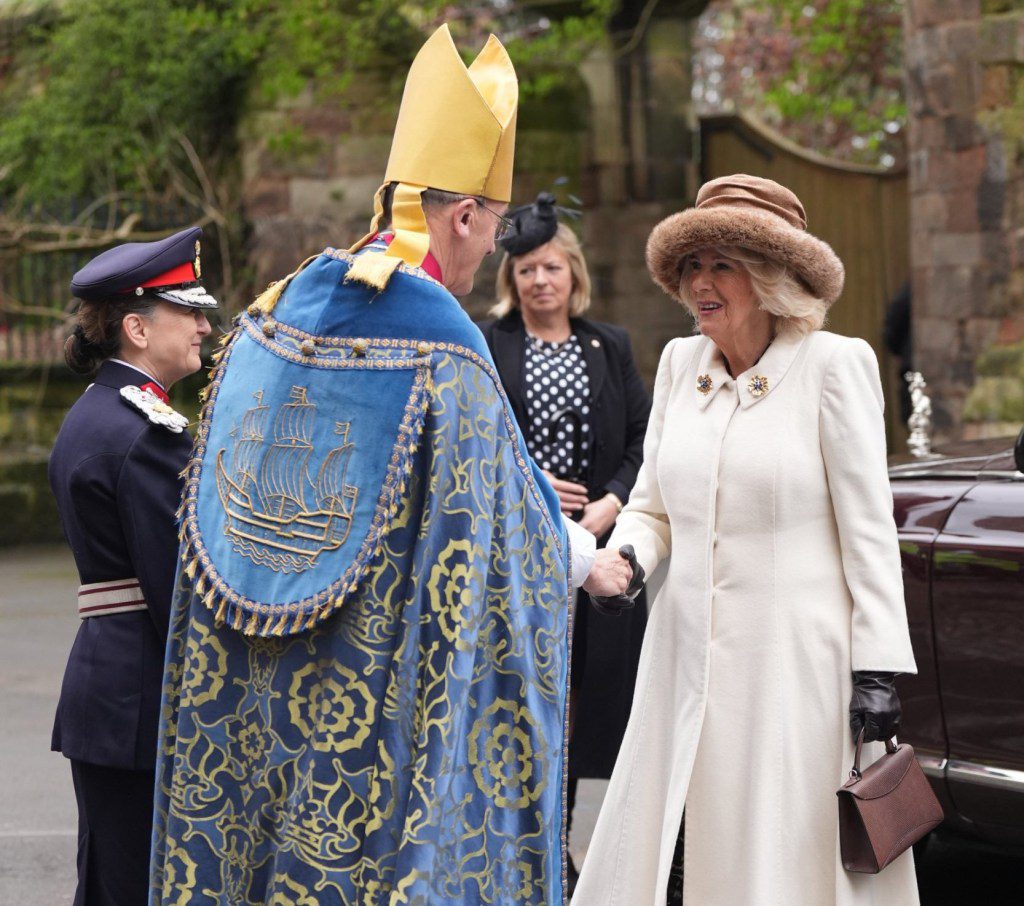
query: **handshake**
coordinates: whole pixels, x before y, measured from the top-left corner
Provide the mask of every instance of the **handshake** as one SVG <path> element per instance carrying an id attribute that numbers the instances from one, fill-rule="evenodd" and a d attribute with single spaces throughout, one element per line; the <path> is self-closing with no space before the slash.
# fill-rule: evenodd
<path id="1" fill-rule="evenodd" d="M 608 615 L 617 615 L 622 611 L 633 607 L 636 597 L 644 584 L 645 574 L 643 569 L 637 561 L 633 547 L 629 545 L 623 545 L 617 552 L 607 548 L 597 551 L 595 561 L 582 588 L 589 593 L 596 609 L 601 613 Z"/>

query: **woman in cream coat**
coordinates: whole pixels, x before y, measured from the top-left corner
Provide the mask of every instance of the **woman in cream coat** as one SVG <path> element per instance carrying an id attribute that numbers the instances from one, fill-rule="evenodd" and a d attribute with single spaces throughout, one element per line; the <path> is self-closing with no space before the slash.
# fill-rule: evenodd
<path id="1" fill-rule="evenodd" d="M 653 231 L 647 247 L 648 265 L 655 280 L 693 313 L 702 335 L 670 341 L 660 361 L 641 473 L 604 555 L 630 543 L 647 575 L 671 554 L 668 577 L 651 610 L 630 720 L 573 902 L 579 906 L 663 906 L 674 862 L 682 861 L 685 906 L 901 906 L 918 903 L 912 857 L 909 851 L 876 876 L 848 874 L 840 862 L 836 795 L 853 762 L 854 728 L 875 741 L 895 733 L 900 716 L 892 676 L 915 671 L 903 602 L 900 560 L 887 475 L 881 388 L 876 360 L 867 343 L 820 331 L 826 309 L 841 293 L 844 268 L 829 246 L 807 233 L 804 209 L 794 194 L 770 180 L 734 175 L 705 184 L 694 208 L 670 217 Z M 865 748 L 868 762 L 883 751 L 877 742 Z"/>

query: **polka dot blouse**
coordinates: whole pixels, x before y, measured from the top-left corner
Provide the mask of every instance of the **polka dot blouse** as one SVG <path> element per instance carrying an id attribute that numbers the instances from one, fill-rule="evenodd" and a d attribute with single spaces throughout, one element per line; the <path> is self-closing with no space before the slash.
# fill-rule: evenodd
<path id="1" fill-rule="evenodd" d="M 562 342 L 543 341 L 526 332 L 525 381 L 527 424 L 524 434 L 528 450 L 539 466 L 557 476 L 583 479 L 588 465 L 591 433 L 589 429 L 590 400 L 589 379 L 582 348 L 578 339 L 574 334 Z M 582 416 L 582 430 L 578 457 L 579 471 L 574 475 L 574 422 L 564 412 L 569 407 Z M 552 420 L 559 412 L 564 413 L 551 428 Z"/>

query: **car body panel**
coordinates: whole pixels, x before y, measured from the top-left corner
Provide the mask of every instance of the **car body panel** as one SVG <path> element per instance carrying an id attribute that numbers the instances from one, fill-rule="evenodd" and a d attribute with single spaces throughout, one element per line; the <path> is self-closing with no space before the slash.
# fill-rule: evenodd
<path id="1" fill-rule="evenodd" d="M 1024 477 L 1016 468 L 1012 440 L 966 443 L 927 458 L 891 462 L 890 473 L 901 552 L 908 617 L 919 673 L 898 678 L 904 713 L 902 739 L 912 744 L 946 811 L 947 826 L 1014 848 L 1024 846 Z"/>
<path id="2" fill-rule="evenodd" d="M 1024 777 L 1024 482 L 1009 479 L 979 482 L 956 504 L 933 548 L 932 613 L 941 682 L 941 693 L 951 762 L 958 766 L 947 773 L 952 797 L 961 815 L 977 823 L 1002 825 L 1007 831 L 1020 830 L 1019 841 L 1024 845 L 1024 783 L 1016 793 L 1011 785 L 994 783 L 970 766 L 987 767 Z"/>

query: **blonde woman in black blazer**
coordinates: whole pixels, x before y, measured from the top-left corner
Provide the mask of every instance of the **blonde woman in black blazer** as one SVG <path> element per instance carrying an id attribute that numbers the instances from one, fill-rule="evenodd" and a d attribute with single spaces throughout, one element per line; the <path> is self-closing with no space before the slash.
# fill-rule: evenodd
<path id="1" fill-rule="evenodd" d="M 535 203 L 510 213 L 515 229 L 501 242 L 507 251 L 498 272 L 498 301 L 491 313 L 497 317 L 481 326 L 528 447 L 559 495 L 563 511 L 597 536 L 599 545 L 606 541 L 619 511 L 628 499 L 641 464 L 650 400 L 632 355 L 629 337 L 624 329 L 580 317 L 590 304 L 590 281 L 578 240 L 567 226 L 559 224 L 553 196 L 542 194 Z M 599 613 L 582 590 L 577 603 L 572 659 L 569 766 L 570 822 L 577 778 L 609 778 L 628 719 L 647 614 L 643 591 L 632 609 L 615 616 Z M 575 882 L 575 869 L 570 858 L 570 886 Z"/>

